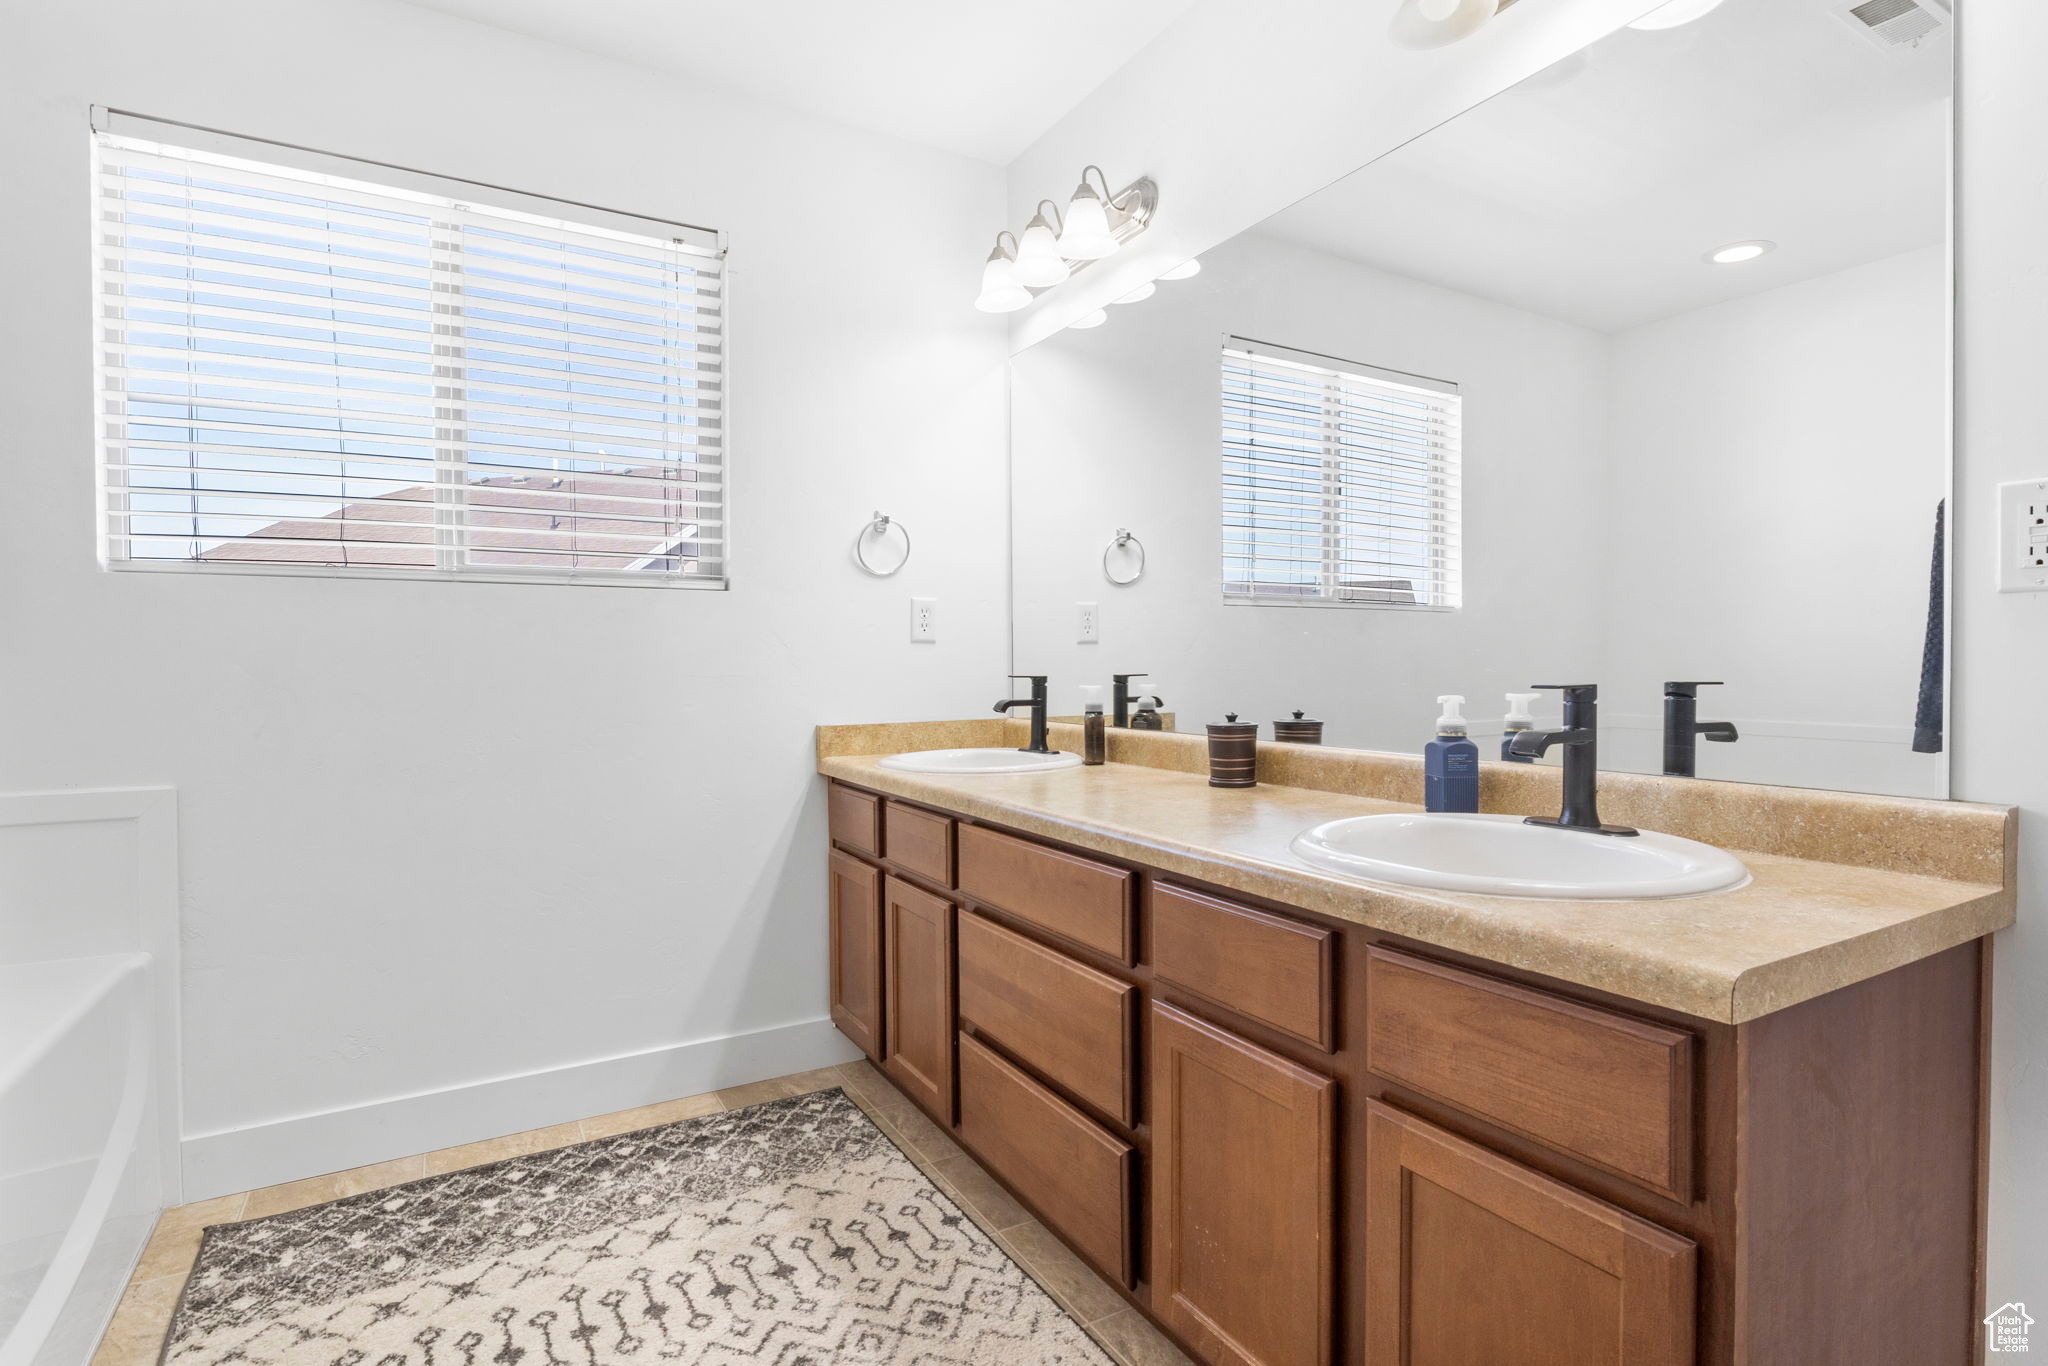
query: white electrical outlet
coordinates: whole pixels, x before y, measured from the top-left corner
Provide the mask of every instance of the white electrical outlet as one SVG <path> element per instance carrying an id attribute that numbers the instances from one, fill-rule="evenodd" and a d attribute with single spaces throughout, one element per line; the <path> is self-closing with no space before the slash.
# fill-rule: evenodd
<path id="1" fill-rule="evenodd" d="M 1078 602 L 1077 607 L 1077 642 L 1084 644 L 1098 643 L 1100 638 L 1100 623 L 1099 608 L 1097 602 Z"/>
<path id="2" fill-rule="evenodd" d="M 936 629 L 936 598 L 912 598 L 911 637 L 912 642 L 935 642 L 937 638 Z"/>
<path id="3" fill-rule="evenodd" d="M 2048 591 L 2048 478 L 2007 483 L 1999 485 L 1999 588 L 2001 592 Z"/>

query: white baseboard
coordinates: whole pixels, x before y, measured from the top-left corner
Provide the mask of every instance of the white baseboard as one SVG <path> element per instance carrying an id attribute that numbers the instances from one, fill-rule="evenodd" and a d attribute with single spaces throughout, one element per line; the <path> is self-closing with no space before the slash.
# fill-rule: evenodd
<path id="1" fill-rule="evenodd" d="M 741 1034 L 692 1042 L 185 1138 L 182 1147 L 185 1200 L 194 1201 L 360 1166 L 852 1060 L 860 1053 L 824 1018 Z"/>

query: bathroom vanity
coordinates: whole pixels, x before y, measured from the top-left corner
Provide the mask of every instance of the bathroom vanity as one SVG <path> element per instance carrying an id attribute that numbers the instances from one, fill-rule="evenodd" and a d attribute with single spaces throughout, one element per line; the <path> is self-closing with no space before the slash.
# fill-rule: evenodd
<path id="1" fill-rule="evenodd" d="M 1414 757 L 1261 746 L 1267 785 L 1236 793 L 1206 787 L 1195 737 L 1113 732 L 1110 765 L 1015 778 L 892 773 L 876 756 L 1021 732 L 1021 723 L 821 728 L 819 769 L 829 782 L 831 1017 L 897 1087 L 1134 1303 L 1208 1366 L 1682 1365 L 1836 1361 L 1927 1366 L 1972 1361 L 1981 1229 L 1987 934 L 2012 920 L 2009 812 L 1978 806 L 1628 777 L 1602 794 L 1620 817 L 1739 849 L 1754 881 L 1716 896 L 1653 902 L 1541 902 L 1372 887 L 1318 871 L 1286 854 L 1286 836 L 1323 818 L 1406 809 L 1420 783 Z M 1557 799 L 1555 770 L 1486 765 L 1488 809 L 1537 812 Z"/>

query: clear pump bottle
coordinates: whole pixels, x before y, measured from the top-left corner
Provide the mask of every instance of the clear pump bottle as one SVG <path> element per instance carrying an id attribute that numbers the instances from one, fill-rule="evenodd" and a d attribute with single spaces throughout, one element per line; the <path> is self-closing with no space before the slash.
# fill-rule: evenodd
<path id="1" fill-rule="evenodd" d="M 1083 704 L 1083 766 L 1096 766 L 1106 762 L 1106 721 L 1102 685 L 1081 685 Z"/>

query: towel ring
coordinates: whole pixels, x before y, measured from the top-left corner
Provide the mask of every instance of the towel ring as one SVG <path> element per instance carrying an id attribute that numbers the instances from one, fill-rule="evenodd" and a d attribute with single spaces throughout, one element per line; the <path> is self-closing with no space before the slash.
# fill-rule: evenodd
<path id="1" fill-rule="evenodd" d="M 1119 528 L 1111 545 L 1105 548 L 1102 559 L 1103 571 L 1106 579 L 1113 584 L 1124 586 L 1137 582 L 1145 572 L 1146 562 L 1146 553 L 1142 542 L 1125 528 Z M 1127 560 L 1135 552 L 1135 565 L 1130 567 L 1127 575 L 1120 577 L 1118 571 L 1111 568 L 1111 557 L 1120 551 L 1124 552 L 1123 558 Z"/>
<path id="2" fill-rule="evenodd" d="M 853 544 L 853 556 L 861 569 L 873 577 L 888 577 L 899 571 L 909 559 L 912 547 L 909 534 L 902 524 L 877 511 L 858 534 Z M 879 567 L 868 559 L 866 544 L 870 537 L 884 539 L 892 529 L 900 536 L 902 544 L 901 551 L 887 567 Z"/>

